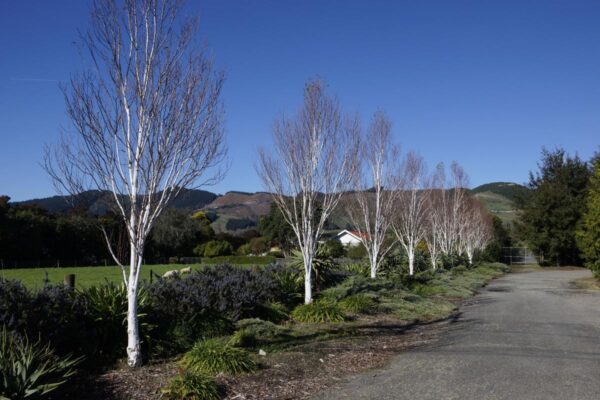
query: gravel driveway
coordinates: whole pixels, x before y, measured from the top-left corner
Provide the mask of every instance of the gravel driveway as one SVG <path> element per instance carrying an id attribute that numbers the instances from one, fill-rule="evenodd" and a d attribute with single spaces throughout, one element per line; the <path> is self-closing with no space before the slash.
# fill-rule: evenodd
<path id="1" fill-rule="evenodd" d="M 590 276 L 589 270 L 550 270 L 510 274 L 494 281 L 468 304 L 461 309 L 462 313 L 440 341 L 432 345 L 398 355 L 386 369 L 368 372 L 346 379 L 328 391 L 320 394 L 316 399 L 433 399 L 481 400 L 485 399 L 570 400 L 583 399 L 600 400 L 600 292 L 590 292 L 578 289 L 571 284 L 573 280 Z"/>

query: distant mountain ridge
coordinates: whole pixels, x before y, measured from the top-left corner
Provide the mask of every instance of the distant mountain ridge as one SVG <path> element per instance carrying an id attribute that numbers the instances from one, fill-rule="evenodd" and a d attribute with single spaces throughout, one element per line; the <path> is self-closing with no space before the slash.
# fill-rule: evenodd
<path id="1" fill-rule="evenodd" d="M 230 191 L 222 195 L 203 190 L 190 189 L 185 191 L 168 206 L 192 211 L 199 210 L 207 211 L 213 221 L 213 228 L 218 232 L 241 233 L 247 230 L 256 228 L 260 218 L 268 214 L 272 201 L 271 193 L 263 192 L 252 192 Z M 515 183 L 505 182 L 493 182 L 481 185 L 471 190 L 474 195 L 483 202 L 487 209 L 507 222 L 512 222 L 517 216 L 514 203 L 514 198 L 528 188 Z M 55 196 L 18 202 L 14 202 L 15 205 L 36 205 L 53 213 L 66 213 L 71 209 L 73 204 L 86 209 L 89 213 L 99 215 L 106 213 L 110 208 L 112 201 L 112 193 L 99 191 L 89 191 L 76 196 L 70 203 L 67 196 Z M 350 222 L 341 210 L 335 210 L 329 221 L 340 228 L 346 227 Z"/>
<path id="2" fill-rule="evenodd" d="M 75 196 L 56 196 L 34 199 L 11 203 L 17 205 L 34 205 L 47 210 L 52 213 L 65 213 L 75 207 L 83 208 L 92 215 L 101 215 L 109 211 L 114 203 L 112 192 L 92 190 L 81 193 Z M 197 210 L 202 208 L 216 199 L 219 195 L 203 190 L 185 190 L 168 206 L 173 208 Z"/>

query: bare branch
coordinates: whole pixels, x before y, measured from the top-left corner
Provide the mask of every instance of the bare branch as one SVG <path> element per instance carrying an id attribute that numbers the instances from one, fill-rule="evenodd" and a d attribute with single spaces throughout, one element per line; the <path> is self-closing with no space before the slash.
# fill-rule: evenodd
<path id="1" fill-rule="evenodd" d="M 312 302 L 312 289 L 311 284 L 312 262 L 316 253 L 319 238 L 326 220 L 338 204 L 343 193 L 350 186 L 350 179 L 356 170 L 359 126 L 357 119 L 344 118 L 337 101 L 326 95 L 323 83 L 317 80 L 307 83 L 304 90 L 304 104 L 295 118 L 280 117 L 273 125 L 274 156 L 269 155 L 264 149 L 259 151 L 257 170 L 266 189 L 271 192 L 287 223 L 292 227 L 304 258 L 305 274 L 305 302 Z"/>

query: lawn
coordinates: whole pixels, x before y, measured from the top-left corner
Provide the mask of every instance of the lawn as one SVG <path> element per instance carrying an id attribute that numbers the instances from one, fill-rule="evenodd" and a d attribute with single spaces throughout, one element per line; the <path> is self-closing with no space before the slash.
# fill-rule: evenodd
<path id="1" fill-rule="evenodd" d="M 58 283 L 63 282 L 65 274 L 76 274 L 76 287 L 87 287 L 103 283 L 107 280 L 113 282 L 122 282 L 122 277 L 120 268 L 116 266 L 95 266 L 93 267 L 42 268 L 5 269 L 0 271 L 0 277 L 8 279 L 14 279 L 22 281 L 26 286 L 33 289 L 42 287 L 47 273 L 48 278 L 51 283 Z M 142 267 L 141 276 L 141 280 L 149 280 L 151 271 L 155 274 L 161 275 L 170 270 L 185 268 L 190 265 L 170 264 L 163 265 L 146 265 Z M 198 264 L 190 266 L 194 269 L 202 267 Z"/>
<path id="2" fill-rule="evenodd" d="M 116 266 L 88 266 L 86 267 L 72 267 L 58 268 L 54 267 L 42 268 L 34 268 L 4 269 L 0 270 L 0 278 L 21 280 L 27 287 L 34 289 L 42 287 L 47 273 L 47 277 L 50 283 L 62 283 L 66 274 L 76 274 L 76 287 L 82 288 L 96 285 L 104 283 L 108 281 L 117 283 L 122 282 L 122 277 L 121 270 Z M 151 272 L 156 278 L 156 274 L 162 276 L 166 271 L 173 270 L 178 270 L 183 268 L 190 267 L 194 270 L 200 269 L 207 265 L 224 264 L 228 264 L 243 267 L 249 267 L 257 265 L 265 265 L 275 261 L 274 257 L 266 256 L 262 257 L 254 256 L 222 256 L 224 257 L 202 258 L 202 264 L 166 264 L 146 265 L 142 266 L 141 277 L 142 280 L 150 280 Z"/>

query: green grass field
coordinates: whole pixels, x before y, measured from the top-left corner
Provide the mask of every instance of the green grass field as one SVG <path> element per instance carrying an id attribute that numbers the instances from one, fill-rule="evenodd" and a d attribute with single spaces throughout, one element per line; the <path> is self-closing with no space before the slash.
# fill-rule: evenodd
<path id="1" fill-rule="evenodd" d="M 4 269 L 0 271 L 0 277 L 8 279 L 14 279 L 22 281 L 24 285 L 32 289 L 43 287 L 44 280 L 47 272 L 50 283 L 58 283 L 63 282 L 64 275 L 69 274 L 76 274 L 76 287 L 87 287 L 103 283 L 109 281 L 117 283 L 122 282 L 122 276 L 120 268 L 116 266 L 96 266 L 92 267 L 43 268 Z M 141 279 L 146 280 L 150 280 L 150 271 L 156 274 L 161 275 L 170 270 L 181 269 L 190 265 L 168 264 L 165 265 L 148 265 L 142 267 L 141 275 Z M 198 269 L 202 267 L 198 264 L 190 266 L 194 269 Z"/>
<path id="2" fill-rule="evenodd" d="M 87 267 L 72 267 L 58 268 L 54 267 L 42 268 L 34 268 L 4 269 L 0 270 L 0 278 L 20 280 L 28 287 L 33 289 L 42 287 L 47 274 L 49 282 L 53 284 L 63 282 L 65 274 L 76 274 L 76 286 L 80 288 L 92 286 L 104 283 L 108 281 L 117 283 L 122 282 L 122 274 L 120 268 L 116 266 L 89 266 Z M 190 267 L 194 270 L 200 269 L 204 266 L 220 264 L 228 264 L 243 267 L 262 266 L 276 261 L 275 257 L 269 256 L 221 256 L 223 257 L 203 258 L 201 264 L 169 264 L 143 265 L 141 273 L 141 279 L 148 281 L 151 273 L 162 276 L 166 271 L 173 270 L 178 270 L 183 268 Z"/>

